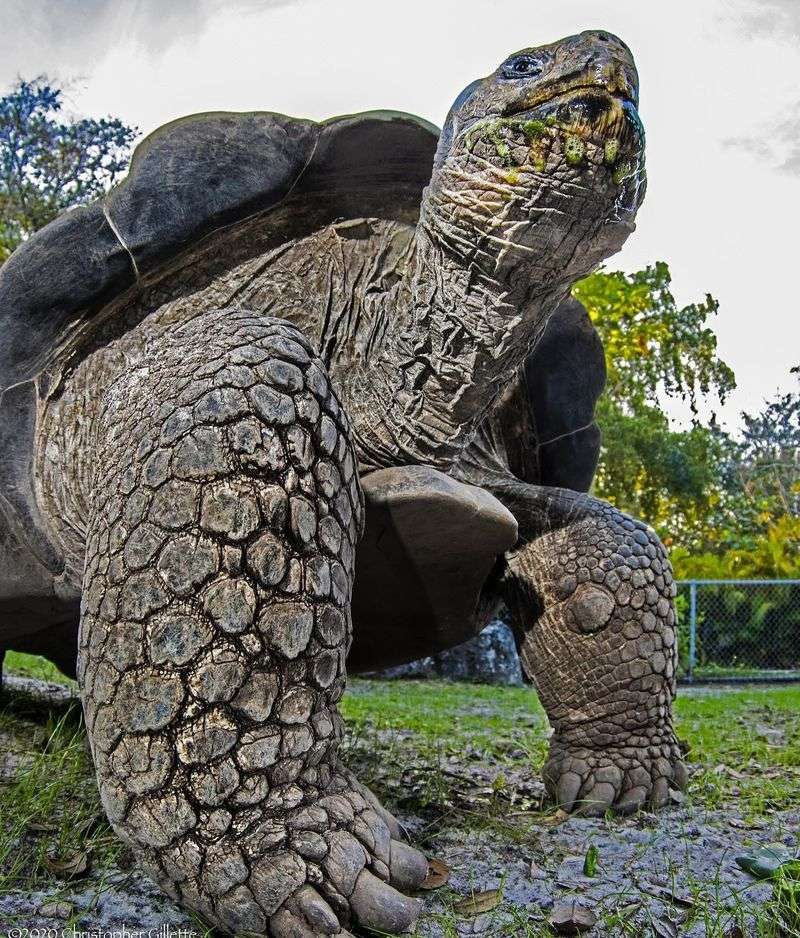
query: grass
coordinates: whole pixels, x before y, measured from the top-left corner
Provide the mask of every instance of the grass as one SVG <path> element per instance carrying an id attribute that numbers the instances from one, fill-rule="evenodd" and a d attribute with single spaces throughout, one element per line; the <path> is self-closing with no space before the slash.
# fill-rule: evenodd
<path id="1" fill-rule="evenodd" d="M 58 668 L 46 659 L 41 657 L 10 651 L 5 656 L 3 667 L 5 672 L 52 682 L 68 685 L 75 686 L 75 682 L 66 677 Z"/>
<path id="2" fill-rule="evenodd" d="M 495 763 L 502 791 L 502 767 L 527 760 L 529 771 L 539 772 L 546 754 L 546 718 L 533 692 L 528 689 L 409 681 L 389 682 L 354 680 L 342 708 L 351 730 L 350 747 L 367 758 L 372 751 L 377 761 L 396 765 L 401 749 L 413 748 L 415 762 L 431 771 L 447 764 L 450 757 L 481 757 Z M 676 705 L 676 726 L 679 735 L 689 747 L 688 761 L 695 766 L 689 795 L 694 803 L 713 809 L 734 796 L 747 817 L 757 818 L 770 812 L 800 806 L 800 685 L 730 690 L 722 694 L 679 695 Z M 401 762 L 411 762 L 407 753 Z"/>
<path id="3" fill-rule="evenodd" d="M 547 752 L 547 720 L 532 690 L 422 681 L 387 682 L 353 679 L 341 706 L 350 729 L 345 755 L 361 777 L 372 786 L 389 807 L 422 819 L 418 839 L 432 847 L 445 831 L 490 831 L 535 859 L 539 833 L 554 820 L 553 807 L 545 802 L 538 774 Z M 105 822 L 94 782 L 79 708 L 39 710 L 22 695 L 9 695 L 0 707 L 0 765 L 3 748 L 15 750 L 16 768 L 4 781 L 0 772 L 0 896 L 7 890 L 66 886 L 62 865 L 87 860 L 101 890 L 108 871 L 127 867 L 132 859 Z M 679 695 L 676 710 L 678 732 L 689 747 L 687 758 L 693 770 L 687 800 L 700 811 L 734 806 L 744 825 L 766 824 L 777 812 L 800 807 L 800 685 Z M 709 938 L 723 938 L 740 919 L 744 935 L 777 938 L 776 916 L 794 914 L 800 901 L 792 883 L 776 885 L 772 903 L 752 903 L 746 882 L 740 895 L 720 914 L 719 882 L 685 879 L 682 888 L 690 890 L 694 904 L 685 914 L 687 925 L 701 922 Z M 641 898 L 634 887 L 603 904 L 601 935 L 641 935 Z M 530 938 L 551 935 L 543 914 L 503 902 L 494 935 Z M 50 664 L 27 656 L 8 654 L 5 671 L 68 683 Z M 452 906 L 463 897 L 444 888 L 436 918 L 446 938 L 456 935 L 457 914 Z M 641 823 L 657 832 L 657 819 L 647 814 Z"/>
<path id="4" fill-rule="evenodd" d="M 67 888 L 65 880 L 73 874 L 78 878 L 92 867 L 99 872 L 98 893 L 104 888 L 105 873 L 130 863 L 125 849 L 108 824 L 99 801 L 79 707 L 73 705 L 54 711 L 43 710 L 21 698 L 14 698 L 0 710 L 0 746 L 12 752 L 16 765 L 10 779 L 0 778 L 0 896 L 12 889 L 37 889 L 54 882 Z"/>

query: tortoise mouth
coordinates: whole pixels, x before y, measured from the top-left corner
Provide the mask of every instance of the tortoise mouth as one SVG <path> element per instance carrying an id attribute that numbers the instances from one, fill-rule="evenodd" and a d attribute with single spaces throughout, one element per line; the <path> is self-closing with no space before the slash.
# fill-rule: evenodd
<path id="1" fill-rule="evenodd" d="M 603 166 L 608 173 L 604 178 L 615 190 L 613 205 L 606 220 L 632 230 L 632 222 L 644 196 L 647 181 L 644 166 L 645 134 L 635 103 L 625 89 L 618 93 L 601 84 L 585 84 L 572 87 L 526 107 L 510 107 L 500 116 L 485 116 L 472 121 L 461 130 L 464 149 L 485 163 L 488 159 L 507 185 L 513 186 L 519 183 L 519 167 L 524 166 L 534 179 L 551 173 L 554 167 L 562 162 L 577 174 L 592 166 Z M 549 158 L 555 153 L 555 163 Z"/>
<path id="2" fill-rule="evenodd" d="M 582 153 L 585 143 L 604 152 L 604 163 L 610 167 L 624 163 L 639 164 L 643 163 L 645 132 L 632 96 L 624 92 L 612 92 L 606 85 L 585 84 L 574 86 L 528 106 L 510 106 L 499 116 L 485 115 L 469 122 L 460 130 L 468 153 L 473 151 L 476 141 L 487 137 L 493 144 L 503 163 L 508 163 L 510 149 L 516 141 L 540 148 L 543 141 L 557 137 L 579 140 L 578 148 Z"/>
<path id="3" fill-rule="evenodd" d="M 635 103 L 631 96 L 623 93 L 613 93 L 603 86 L 595 84 L 573 87 L 536 104 L 532 107 L 509 110 L 505 116 L 522 121 L 539 121 L 601 144 L 612 139 L 617 140 L 621 151 L 631 156 L 642 150 L 644 143 L 644 129 Z"/>

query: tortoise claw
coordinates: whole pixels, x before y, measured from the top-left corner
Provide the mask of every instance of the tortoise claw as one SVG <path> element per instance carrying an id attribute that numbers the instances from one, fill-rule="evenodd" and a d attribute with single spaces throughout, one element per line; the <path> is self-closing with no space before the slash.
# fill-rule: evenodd
<path id="1" fill-rule="evenodd" d="M 422 910 L 422 902 L 417 899 L 408 898 L 364 869 L 360 873 L 353 893 L 350 899 L 350 904 L 356 920 L 364 926 L 391 933 L 406 933 L 413 927 Z"/>
<path id="2" fill-rule="evenodd" d="M 404 892 L 413 891 L 419 888 L 428 876 L 428 860 L 421 852 L 403 842 L 394 840 L 391 842 L 390 879 L 391 885 Z"/>

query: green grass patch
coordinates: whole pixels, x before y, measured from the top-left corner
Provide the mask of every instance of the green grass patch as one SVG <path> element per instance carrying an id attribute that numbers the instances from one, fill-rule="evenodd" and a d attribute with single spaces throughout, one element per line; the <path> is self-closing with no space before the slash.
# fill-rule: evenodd
<path id="1" fill-rule="evenodd" d="M 3 667 L 5 672 L 71 686 L 75 686 L 75 682 L 66 676 L 53 664 L 43 657 L 10 651 L 5 656 Z"/>
<path id="2" fill-rule="evenodd" d="M 442 739 L 460 744 L 464 739 L 487 738 L 537 732 L 540 736 L 546 727 L 546 717 L 535 693 L 529 688 L 501 688 L 485 685 L 424 681 L 377 681 L 354 678 L 349 681 L 349 691 L 342 703 L 342 715 L 356 727 L 369 725 L 379 729 L 409 730 L 426 739 Z"/>
<path id="3" fill-rule="evenodd" d="M 49 713 L 41 723 L 21 715 L 28 712 L 24 701 L 13 700 L 0 711 L 0 742 L 6 759 L 13 759 L 13 768 L 0 779 L 0 895 L 12 889 L 40 889 L 54 886 L 66 889 L 69 878 L 81 878 L 93 869 L 99 873 L 98 892 L 102 890 L 104 873 L 120 866 L 125 849 L 109 826 L 100 803 L 80 710 L 77 705 Z M 31 924 L 20 920 L 19 925 Z"/>
<path id="4" fill-rule="evenodd" d="M 701 696 L 679 695 L 676 707 L 677 733 L 691 745 L 687 760 L 698 769 L 692 776 L 689 793 L 694 802 L 714 809 L 734 798 L 746 820 L 755 820 L 777 810 L 786 810 L 800 805 L 800 686 L 783 686 L 772 688 L 751 688 Z"/>
<path id="5" fill-rule="evenodd" d="M 547 752 L 547 722 L 534 690 L 424 681 L 383 682 L 354 679 L 341 705 L 350 729 L 346 752 L 358 771 L 390 805 L 429 817 L 434 832 L 445 818 L 459 817 L 459 824 L 481 829 L 490 828 L 523 842 L 552 809 L 530 784 L 537 779 Z M 690 804 L 713 810 L 733 800 L 748 823 L 800 805 L 800 686 L 714 690 L 700 694 L 693 690 L 679 695 L 676 705 L 676 729 L 688 747 L 687 761 L 693 770 L 687 795 Z"/>

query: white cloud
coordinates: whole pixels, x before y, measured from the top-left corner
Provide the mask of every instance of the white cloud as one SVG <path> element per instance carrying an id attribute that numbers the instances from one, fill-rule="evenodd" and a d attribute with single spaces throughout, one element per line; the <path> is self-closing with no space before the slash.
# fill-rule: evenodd
<path id="1" fill-rule="evenodd" d="M 784 112 L 783 116 L 777 117 L 763 125 L 758 133 L 728 138 L 724 141 L 725 145 L 743 150 L 759 160 L 765 160 L 768 164 L 781 171 L 800 177 L 800 100 Z"/>
<path id="2" fill-rule="evenodd" d="M 236 0 L 232 3 L 221 0 L 6 0 L 3 13 L 4 29 L 0 37 L 0 60 L 8 67 L 16 59 L 18 71 L 50 72 L 54 67 L 46 61 L 56 62 L 59 70 L 67 68 L 88 72 L 117 45 L 136 46 L 144 58 L 165 53 L 174 43 L 190 41 L 205 32 L 210 19 L 222 12 L 240 13 L 259 12 L 300 0 Z"/>
<path id="3" fill-rule="evenodd" d="M 753 36 L 765 36 L 792 43 L 800 37 L 800 3 L 796 0 L 738 0 L 738 4 L 734 5 L 734 16 L 736 16 L 744 33 Z"/>

